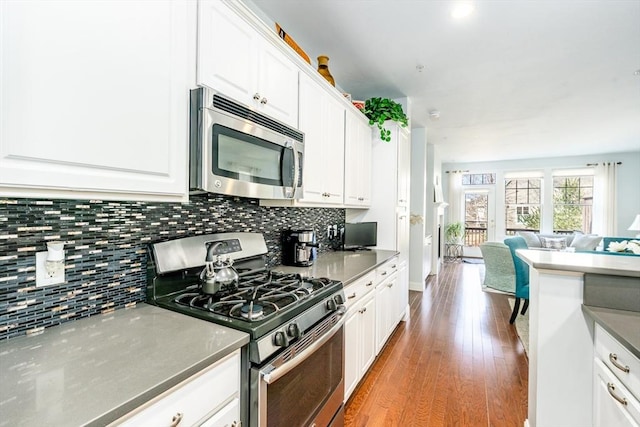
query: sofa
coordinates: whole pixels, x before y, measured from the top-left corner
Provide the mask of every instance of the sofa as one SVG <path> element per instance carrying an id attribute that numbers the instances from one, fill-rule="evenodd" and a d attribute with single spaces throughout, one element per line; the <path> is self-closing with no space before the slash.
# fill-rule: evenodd
<path id="1" fill-rule="evenodd" d="M 574 248 L 575 251 L 594 251 L 601 242 L 603 238 L 600 236 L 589 234 L 584 234 L 580 232 L 575 232 L 571 234 L 543 234 L 526 231 L 518 231 L 516 235 L 523 237 L 530 249 L 563 250 L 567 248 Z"/>
<path id="2" fill-rule="evenodd" d="M 564 250 L 572 247 L 575 252 L 582 252 L 600 254 L 640 256 L 640 239 L 636 239 L 628 237 L 622 237 L 610 236 L 606 237 L 576 232 L 564 235 L 560 234 L 543 234 L 525 231 L 515 233 L 524 238 L 527 244 L 530 249 L 549 250 Z M 634 242 L 638 242 L 638 247 L 634 246 Z"/>

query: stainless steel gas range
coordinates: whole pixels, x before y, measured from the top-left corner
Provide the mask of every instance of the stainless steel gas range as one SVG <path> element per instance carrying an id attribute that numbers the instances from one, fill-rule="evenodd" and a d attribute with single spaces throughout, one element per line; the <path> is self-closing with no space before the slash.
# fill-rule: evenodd
<path id="1" fill-rule="evenodd" d="M 344 390 L 343 375 L 344 346 L 343 342 L 344 294 L 342 282 L 323 278 L 303 278 L 299 275 L 271 271 L 266 268 L 267 246 L 261 233 L 223 233 L 190 237 L 150 244 L 148 273 L 147 296 L 148 303 L 243 331 L 250 335 L 250 343 L 243 353 L 242 370 L 243 397 L 242 414 L 243 425 L 254 427 L 273 426 L 342 426 L 344 418 L 343 407 Z"/>

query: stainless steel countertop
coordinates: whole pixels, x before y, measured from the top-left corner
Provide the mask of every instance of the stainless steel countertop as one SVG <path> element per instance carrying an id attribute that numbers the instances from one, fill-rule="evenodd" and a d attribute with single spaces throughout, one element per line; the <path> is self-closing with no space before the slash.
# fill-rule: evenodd
<path id="1" fill-rule="evenodd" d="M 109 314 L 99 315 L 49 328 L 39 335 L 14 338 L 0 344 L 0 426 L 53 426 L 104 425 L 118 418 L 246 344 L 250 341 L 248 334 L 201 320 L 143 303 L 134 308 L 116 310 Z"/>
<path id="2" fill-rule="evenodd" d="M 320 254 L 312 266 L 308 267 L 296 267 L 279 265 L 272 269 L 290 273 L 298 273 L 305 277 L 325 277 L 336 280 L 342 281 L 345 286 L 397 255 L 400 253 L 388 250 L 369 250 L 367 251 L 339 251 L 327 252 Z"/>
<path id="3" fill-rule="evenodd" d="M 517 250 L 518 256 L 533 267 L 539 270 L 556 270 L 583 273 L 591 273 L 607 275 L 611 275 L 635 277 L 640 277 L 640 256 L 631 256 L 600 254 L 583 253 L 579 252 L 543 251 L 530 249 L 526 250 Z"/>
<path id="4" fill-rule="evenodd" d="M 640 313 L 636 312 L 582 305 L 583 311 L 591 317 L 633 354 L 640 359 Z"/>

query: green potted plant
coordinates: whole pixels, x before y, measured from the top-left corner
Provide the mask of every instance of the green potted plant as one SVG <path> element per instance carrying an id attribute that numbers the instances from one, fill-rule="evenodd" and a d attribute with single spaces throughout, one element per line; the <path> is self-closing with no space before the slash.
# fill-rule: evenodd
<path id="1" fill-rule="evenodd" d="M 464 235 L 464 225 L 460 222 L 455 222 L 447 225 L 445 229 L 445 238 L 447 243 L 454 244 L 462 244 L 462 240 Z"/>
<path id="2" fill-rule="evenodd" d="M 371 98 L 365 101 L 365 105 L 362 111 L 369 120 L 370 125 L 376 124 L 380 131 L 380 138 L 384 141 L 390 142 L 392 132 L 384 127 L 385 121 L 390 120 L 395 121 L 405 128 L 408 124 L 408 119 L 402 108 L 402 105 L 388 98 Z"/>

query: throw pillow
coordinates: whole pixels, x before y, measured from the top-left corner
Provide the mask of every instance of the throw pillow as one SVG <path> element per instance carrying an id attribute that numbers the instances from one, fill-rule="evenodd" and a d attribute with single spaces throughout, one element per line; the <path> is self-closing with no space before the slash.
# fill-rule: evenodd
<path id="1" fill-rule="evenodd" d="M 603 237 L 595 235 L 590 235 L 580 234 L 575 236 L 569 247 L 573 247 L 577 251 L 594 251 L 601 241 Z"/>
<path id="2" fill-rule="evenodd" d="M 529 248 L 541 247 L 541 241 L 536 233 L 527 231 L 519 231 L 515 234 L 517 235 L 524 238 Z"/>
<path id="3" fill-rule="evenodd" d="M 560 250 L 566 249 L 566 240 L 564 237 L 554 238 L 544 237 L 540 236 L 540 240 L 543 248 L 547 248 L 551 249 Z"/>

